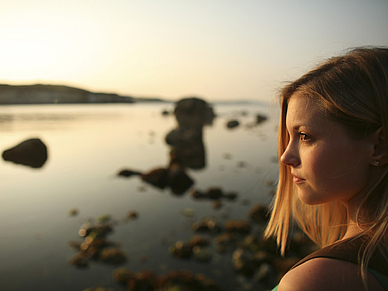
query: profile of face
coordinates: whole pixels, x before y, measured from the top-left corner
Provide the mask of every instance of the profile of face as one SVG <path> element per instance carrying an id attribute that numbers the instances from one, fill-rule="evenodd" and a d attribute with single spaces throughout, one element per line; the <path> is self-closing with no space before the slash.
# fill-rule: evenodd
<path id="1" fill-rule="evenodd" d="M 294 93 L 288 101 L 286 117 L 286 129 L 289 135 L 289 142 L 280 160 L 284 165 L 289 166 L 293 177 L 293 181 L 297 187 L 299 200 L 311 205 L 320 204 L 336 200 L 347 203 L 357 195 L 363 195 L 369 188 L 368 182 L 371 174 L 371 154 L 373 150 L 372 144 L 368 138 L 359 140 L 352 139 L 348 136 L 345 128 L 339 123 L 329 120 L 320 112 L 317 104 L 312 98 L 308 98 L 298 93 Z"/>

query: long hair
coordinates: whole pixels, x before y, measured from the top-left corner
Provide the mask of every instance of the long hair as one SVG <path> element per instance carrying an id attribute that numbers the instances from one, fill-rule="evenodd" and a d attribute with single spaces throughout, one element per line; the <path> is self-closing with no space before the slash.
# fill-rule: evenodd
<path id="1" fill-rule="evenodd" d="M 350 138 L 357 139 L 362 139 L 382 128 L 382 141 L 388 150 L 388 48 L 365 47 L 353 49 L 343 56 L 333 57 L 295 81 L 285 86 L 280 94 L 281 113 L 278 136 L 278 161 L 288 145 L 289 139 L 285 122 L 289 98 L 296 92 L 314 100 L 327 119 L 343 125 Z M 272 212 L 270 220 L 265 232 L 265 237 L 276 236 L 282 254 L 285 253 L 289 231 L 294 221 L 317 245 L 323 247 L 331 244 L 344 237 L 347 228 L 347 209 L 341 202 L 335 201 L 318 205 L 306 205 L 298 199 L 289 167 L 279 163 L 279 178 L 277 194 L 272 206 Z M 376 184 L 363 199 L 357 214 L 357 223 L 364 230 L 360 235 L 367 235 L 368 237 L 364 251 L 359 254 L 359 262 L 361 266 L 364 285 L 366 285 L 366 268 L 373 253 L 378 249 L 388 258 L 388 165 L 382 165 L 384 171 Z"/>

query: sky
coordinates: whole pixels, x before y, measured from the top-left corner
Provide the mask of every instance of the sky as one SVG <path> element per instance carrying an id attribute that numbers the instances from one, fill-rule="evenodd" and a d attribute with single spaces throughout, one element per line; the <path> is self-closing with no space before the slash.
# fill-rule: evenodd
<path id="1" fill-rule="evenodd" d="M 18 85 L 41 83 L 72 86 L 96 92 L 116 93 L 122 95 L 138 97 L 156 97 L 174 101 L 185 97 L 196 96 L 209 101 L 248 100 L 257 101 L 271 101 L 285 81 L 292 81 L 330 56 L 341 54 L 349 47 L 373 45 L 378 46 L 388 46 L 388 0 L 382 0 L 216 0 L 11 0 L 0 0 L 0 83 Z"/>

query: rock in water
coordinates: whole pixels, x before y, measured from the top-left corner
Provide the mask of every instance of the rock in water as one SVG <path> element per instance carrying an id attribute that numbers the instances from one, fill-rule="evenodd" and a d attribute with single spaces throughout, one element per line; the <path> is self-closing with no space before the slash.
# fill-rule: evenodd
<path id="1" fill-rule="evenodd" d="M 2 156 L 5 161 L 9 161 L 18 164 L 29 166 L 33 168 L 41 168 L 46 161 L 48 156 L 47 152 L 47 148 L 45 144 L 41 140 L 37 138 L 32 138 L 34 139 L 29 139 L 19 144 L 14 147 L 4 151 Z"/>
<path id="2" fill-rule="evenodd" d="M 176 106 L 174 112 L 175 115 L 180 128 L 189 129 L 195 129 L 202 130 L 203 125 L 211 125 L 215 116 L 213 109 L 207 102 L 203 100 L 198 98 L 193 97 L 189 98 L 182 99 L 176 103 Z"/>

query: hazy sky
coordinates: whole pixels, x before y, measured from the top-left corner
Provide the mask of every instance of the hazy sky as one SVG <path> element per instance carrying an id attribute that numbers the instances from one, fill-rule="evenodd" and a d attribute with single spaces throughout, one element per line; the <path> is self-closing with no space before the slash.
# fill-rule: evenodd
<path id="1" fill-rule="evenodd" d="M 260 100 L 270 100 L 283 82 L 294 79 L 325 58 L 338 53 L 349 47 L 364 45 L 388 45 L 388 0 L 278 0 L 189 0 L 30 0 L 0 0 L 0 83 L 17 84 L 31 84 L 36 83 L 63 84 L 101 92 L 112 92 L 124 95 L 161 97 L 172 100 L 194 95 L 202 97 L 209 101 L 239 99 Z"/>

